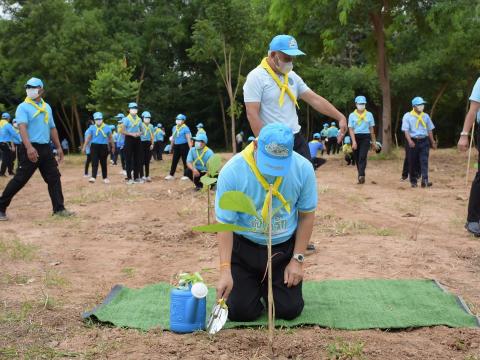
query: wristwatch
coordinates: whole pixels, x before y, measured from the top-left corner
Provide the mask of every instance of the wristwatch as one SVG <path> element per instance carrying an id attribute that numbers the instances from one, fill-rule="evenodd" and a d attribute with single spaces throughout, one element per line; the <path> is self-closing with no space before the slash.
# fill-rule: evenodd
<path id="1" fill-rule="evenodd" d="M 469 136 L 470 135 L 469 132 L 465 132 L 463 131 L 459 134 L 462 136 Z"/>
<path id="2" fill-rule="evenodd" d="M 292 258 L 299 262 L 299 263 L 303 263 L 305 258 L 306 257 L 302 254 L 294 254 Z"/>

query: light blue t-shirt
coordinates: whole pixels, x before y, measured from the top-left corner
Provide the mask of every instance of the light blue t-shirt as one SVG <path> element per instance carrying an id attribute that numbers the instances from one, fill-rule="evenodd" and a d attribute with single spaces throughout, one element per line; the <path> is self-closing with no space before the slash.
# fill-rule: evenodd
<path id="1" fill-rule="evenodd" d="M 243 87 L 245 103 L 254 102 L 260 103 L 260 117 L 264 125 L 274 123 L 281 123 L 291 128 L 294 134 L 298 133 L 301 128 L 299 123 L 295 104 L 285 92 L 283 106 L 280 107 L 279 100 L 281 90 L 277 84 L 266 70 L 259 65 L 249 73 Z M 289 87 L 297 99 L 304 93 L 310 89 L 304 82 L 301 77 L 297 75 L 293 70 L 288 73 L 288 79 Z M 282 84 L 285 76 L 277 74 Z"/>
<path id="2" fill-rule="evenodd" d="M 188 143 L 188 140 L 186 135 L 189 134 L 191 135 L 190 129 L 186 125 L 179 130 L 177 134 L 176 131 L 176 124 L 172 129 L 172 133 L 173 141 L 175 145 L 179 145 Z"/>
<path id="3" fill-rule="evenodd" d="M 90 155 L 91 142 L 89 142 L 85 147 L 85 151 L 86 155 Z M 89 133 L 89 129 L 88 128 L 85 132 L 84 137 L 86 139 Z"/>
<path id="4" fill-rule="evenodd" d="M 12 124 L 7 122 L 5 125 L 0 128 L 0 142 L 12 142 L 16 144 L 20 144 L 22 142 L 21 139 L 20 135 L 15 129 L 12 125 Z"/>
<path id="5" fill-rule="evenodd" d="M 135 122 L 133 122 L 127 117 L 129 116 L 122 118 L 122 123 L 126 132 L 132 133 L 143 132 L 144 130 L 144 126 L 141 118 L 137 115 L 131 117 Z"/>
<path id="6" fill-rule="evenodd" d="M 202 160 L 204 165 L 201 164 L 203 163 L 199 160 L 195 162 L 195 168 L 200 171 L 207 171 L 207 169 L 206 164 L 212 155 L 214 154 L 212 150 L 208 148 L 201 160 Z M 189 151 L 188 155 L 187 156 L 187 163 L 193 163 L 203 151 L 203 149 L 198 150 L 194 147 L 192 147 Z"/>
<path id="7" fill-rule="evenodd" d="M 422 118 L 426 125 L 426 128 L 420 123 L 417 129 L 416 125 L 417 121 L 417 117 L 413 116 L 410 112 L 404 114 L 402 121 L 402 131 L 408 131 L 411 137 L 415 138 L 418 137 L 427 137 L 429 131 L 432 131 L 435 127 L 433 123 L 428 114 L 423 113 Z"/>
<path id="8" fill-rule="evenodd" d="M 319 151 L 320 151 L 324 149 L 324 147 L 323 143 L 317 140 L 314 140 L 308 143 L 311 158 L 313 158 L 317 157 L 318 150 Z"/>
<path id="9" fill-rule="evenodd" d="M 471 96 L 470 96 L 469 100 L 474 101 L 480 103 L 480 78 L 478 78 L 473 88 Z M 480 124 L 480 111 L 478 111 L 477 113 L 476 120 L 477 118 L 477 123 Z"/>
<path id="10" fill-rule="evenodd" d="M 141 138 L 141 141 L 147 142 L 151 142 L 152 136 L 154 132 L 154 128 L 152 124 L 147 124 L 149 125 L 144 124 L 144 129 L 140 138 Z"/>
<path id="11" fill-rule="evenodd" d="M 265 246 L 267 242 L 267 229 L 263 222 L 250 215 L 221 209 L 219 205 L 219 200 L 225 191 L 240 191 L 252 198 L 256 206 L 257 212 L 260 216 L 266 194 L 265 190 L 258 181 L 247 163 L 241 154 L 237 154 L 222 168 L 217 184 L 215 210 L 217 221 L 223 223 L 234 224 L 249 228 L 253 228 L 263 233 L 253 232 L 237 232 L 249 240 Z M 272 221 L 272 244 L 278 244 L 287 241 L 297 229 L 298 221 L 298 212 L 313 212 L 317 206 L 317 190 L 315 174 L 311 162 L 294 151 L 290 170 L 283 180 L 279 188 L 280 192 L 290 204 L 291 211 L 289 214 L 284 207 L 274 215 Z M 272 205 L 275 210 L 281 205 L 280 201 L 275 196 Z M 266 182 L 274 182 L 275 178 L 265 176 Z"/>
<path id="12" fill-rule="evenodd" d="M 337 137 L 338 135 L 339 129 L 337 128 L 338 127 L 332 126 L 327 129 L 327 136 L 328 138 Z"/>
<path id="13" fill-rule="evenodd" d="M 328 128 L 324 128 L 320 133 L 321 137 L 323 137 L 327 138 L 328 136 Z"/>
<path id="14" fill-rule="evenodd" d="M 102 124 L 104 125 L 102 129 L 97 131 L 97 129 L 101 129 L 95 125 L 90 125 L 90 126 L 87 130 L 86 134 L 92 137 L 90 142 L 93 144 L 108 144 L 109 137 L 112 132 L 112 130 L 108 125 Z"/>
<path id="15" fill-rule="evenodd" d="M 11 135 L 13 143 L 16 145 L 18 145 L 22 144 L 22 141 L 21 136 L 19 130 L 12 126 L 13 132 Z"/>
<path id="16" fill-rule="evenodd" d="M 370 132 L 370 127 L 374 127 L 375 125 L 374 118 L 372 113 L 367 111 L 364 120 L 359 123 L 361 124 L 358 124 L 359 119 L 358 115 L 354 112 L 353 112 L 349 115 L 348 122 L 348 126 L 349 128 L 353 128 L 354 133 L 357 134 L 369 134 Z"/>
<path id="17" fill-rule="evenodd" d="M 154 133 L 154 141 L 157 142 L 162 142 L 164 141 L 164 137 L 165 135 L 163 130 L 158 128 L 157 128 Z"/>
<path id="18" fill-rule="evenodd" d="M 50 136 L 50 132 L 55 126 L 52 110 L 49 104 L 46 104 L 48 115 L 48 123 L 45 123 L 45 114 L 42 112 L 34 118 L 34 114 L 37 113 L 37 109 L 33 105 L 23 102 L 17 107 L 15 117 L 18 124 L 26 124 L 30 143 L 49 144 L 51 140 Z M 40 106 L 41 106 L 41 103 L 36 103 Z"/>

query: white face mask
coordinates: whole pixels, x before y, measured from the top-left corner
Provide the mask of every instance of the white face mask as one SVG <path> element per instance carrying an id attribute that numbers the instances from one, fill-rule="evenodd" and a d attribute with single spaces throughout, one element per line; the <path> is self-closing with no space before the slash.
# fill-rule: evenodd
<path id="1" fill-rule="evenodd" d="M 39 89 L 37 88 L 27 88 L 26 91 L 27 97 L 28 97 L 33 100 L 34 99 L 38 98 L 39 94 Z"/>
<path id="2" fill-rule="evenodd" d="M 18 128 L 18 124 L 17 123 L 13 123 L 13 127 Z"/>
<path id="3" fill-rule="evenodd" d="M 179 125 L 180 125 L 184 122 L 181 120 L 176 120 L 176 124 Z"/>
<path id="4" fill-rule="evenodd" d="M 95 120 L 96 125 L 99 126 L 102 124 L 103 120 Z"/>
<path id="5" fill-rule="evenodd" d="M 416 108 L 419 112 L 423 112 L 424 111 L 424 107 L 425 107 L 423 104 L 421 105 L 416 106 Z"/>
<path id="6" fill-rule="evenodd" d="M 365 110 L 365 104 L 357 104 L 356 106 L 357 110 L 361 111 Z"/>
<path id="7" fill-rule="evenodd" d="M 132 116 L 137 115 L 138 111 L 138 109 L 130 109 L 129 112 Z"/>
<path id="8" fill-rule="evenodd" d="M 150 118 L 145 118 L 143 119 L 144 123 L 149 124 L 150 122 Z"/>
<path id="9" fill-rule="evenodd" d="M 286 74 L 291 71 L 293 70 L 293 62 L 286 62 L 282 61 L 277 55 L 278 65 L 276 63 L 277 68 L 281 73 Z"/>

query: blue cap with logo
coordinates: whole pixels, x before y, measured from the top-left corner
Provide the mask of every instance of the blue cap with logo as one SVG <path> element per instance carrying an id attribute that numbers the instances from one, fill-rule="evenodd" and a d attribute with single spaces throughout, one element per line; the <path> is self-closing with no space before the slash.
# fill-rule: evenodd
<path id="1" fill-rule="evenodd" d="M 421 97 L 416 97 L 412 99 L 412 106 L 416 106 L 428 103 Z"/>
<path id="2" fill-rule="evenodd" d="M 183 114 L 179 114 L 176 116 L 176 120 L 179 120 L 186 121 L 186 116 Z"/>
<path id="3" fill-rule="evenodd" d="M 273 123 L 263 127 L 260 132 L 257 143 L 257 154 L 256 161 L 259 171 L 264 174 L 274 176 L 283 176 L 287 174 L 290 168 L 293 152 L 294 138 L 292 130 L 288 127 L 279 123 Z"/>
<path id="4" fill-rule="evenodd" d="M 255 140 L 255 137 L 253 136 L 249 136 L 251 137 L 248 137 L 247 141 L 250 142 Z"/>
<path id="5" fill-rule="evenodd" d="M 1 118 L 4 119 L 10 119 L 10 114 L 6 112 L 4 112 L 3 114 L 2 112 Z"/>
<path id="6" fill-rule="evenodd" d="M 126 116 L 122 113 L 119 113 L 114 117 L 119 121 L 125 117 Z"/>
<path id="7" fill-rule="evenodd" d="M 39 87 L 43 88 L 44 86 L 43 81 L 38 78 L 32 77 L 26 82 L 25 87 Z"/>
<path id="8" fill-rule="evenodd" d="M 350 136 L 345 136 L 344 141 L 345 144 L 349 144 L 351 143 L 351 139 Z"/>
<path id="9" fill-rule="evenodd" d="M 297 42 L 293 36 L 289 35 L 276 35 L 271 41 L 269 47 L 269 51 L 279 51 L 287 55 L 292 56 L 305 55 L 305 53 L 300 50 L 298 46 Z"/>
<path id="10" fill-rule="evenodd" d="M 128 108 L 130 109 L 134 108 L 138 108 L 138 106 L 136 102 L 131 102 L 128 104 Z"/>
<path id="11" fill-rule="evenodd" d="M 146 111 L 144 111 L 141 116 L 144 118 L 151 118 L 151 116 L 150 112 Z"/>
<path id="12" fill-rule="evenodd" d="M 195 126 L 198 128 L 203 128 L 204 127 L 203 123 L 200 123 Z"/>
<path id="13" fill-rule="evenodd" d="M 93 119 L 96 120 L 103 120 L 103 114 L 100 112 L 95 112 L 93 115 Z"/>
<path id="14" fill-rule="evenodd" d="M 366 97 L 364 96 L 357 96 L 355 99 L 355 103 L 358 104 L 366 104 L 367 102 Z"/>
<path id="15" fill-rule="evenodd" d="M 320 133 L 314 133 L 313 136 L 314 139 L 320 139 L 321 135 L 320 137 Z"/>
<path id="16" fill-rule="evenodd" d="M 202 133 L 201 134 L 197 134 L 194 138 L 193 136 L 193 140 L 198 141 L 202 141 L 206 144 L 208 143 L 208 139 L 206 134 Z"/>

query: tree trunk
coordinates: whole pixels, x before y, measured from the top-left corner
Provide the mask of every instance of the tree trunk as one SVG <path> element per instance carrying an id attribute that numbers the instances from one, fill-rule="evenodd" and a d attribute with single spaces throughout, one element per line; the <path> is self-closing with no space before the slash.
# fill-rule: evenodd
<path id="1" fill-rule="evenodd" d="M 439 100 L 443 95 L 448 85 L 447 81 L 441 88 L 437 94 L 433 103 L 432 106 L 430 114 L 431 119 L 435 118 L 434 117 L 434 113 Z"/>
<path id="2" fill-rule="evenodd" d="M 72 149 L 76 149 L 76 140 L 71 127 L 69 123 L 68 122 L 68 118 L 63 118 L 60 113 L 61 112 L 56 111 L 55 114 L 56 119 L 59 121 L 66 133 L 68 140 L 72 147 Z"/>
<path id="3" fill-rule="evenodd" d="M 381 8 L 377 12 L 371 13 L 370 17 L 373 24 L 377 50 L 377 72 L 379 79 L 382 95 L 383 108 L 382 109 L 382 140 L 383 150 L 388 153 L 392 150 L 391 107 L 391 97 L 389 72 L 387 52 L 385 43 L 384 20 L 384 15 Z M 386 10 L 388 4 L 384 0 L 384 6 Z"/>
<path id="4" fill-rule="evenodd" d="M 76 128 L 77 126 L 77 131 L 80 141 L 80 143 L 83 143 L 84 141 L 83 133 L 80 121 L 80 116 L 78 110 L 76 99 L 74 96 L 72 99 L 72 106 L 73 116 L 75 120 Z"/>
<path id="5" fill-rule="evenodd" d="M 224 134 L 225 147 L 227 150 L 229 146 L 227 121 L 226 120 L 225 111 L 224 100 L 219 90 L 218 95 L 218 96 L 220 104 L 222 118 L 222 122 L 223 126 Z"/>
<path id="6" fill-rule="evenodd" d="M 231 123 L 231 129 L 232 147 L 232 151 L 234 155 L 237 151 L 237 146 L 235 138 L 235 115 L 233 109 L 230 113 Z M 233 105 L 234 107 L 234 100 L 230 99 L 231 108 Z"/>

